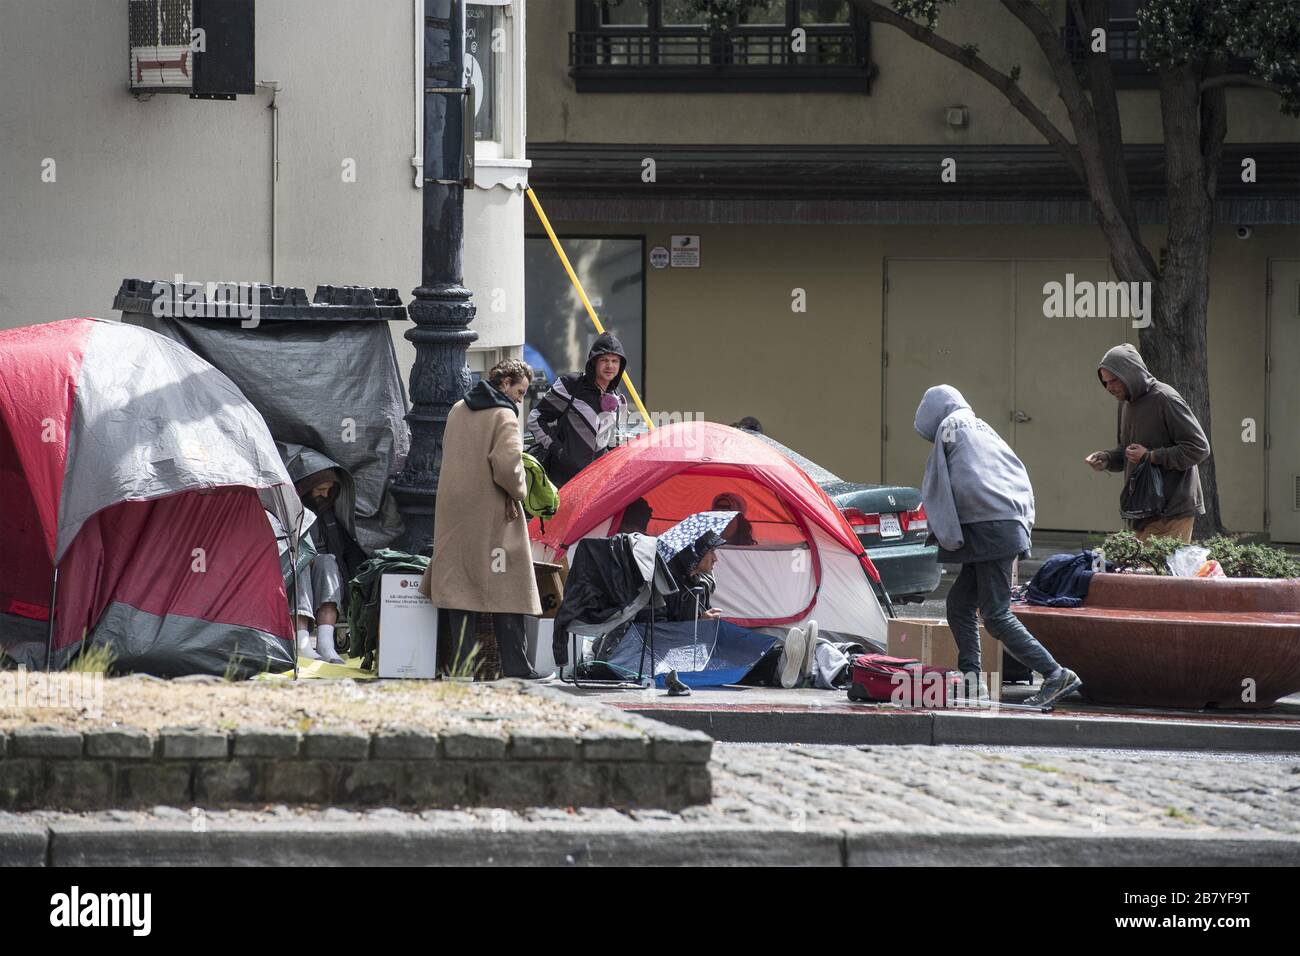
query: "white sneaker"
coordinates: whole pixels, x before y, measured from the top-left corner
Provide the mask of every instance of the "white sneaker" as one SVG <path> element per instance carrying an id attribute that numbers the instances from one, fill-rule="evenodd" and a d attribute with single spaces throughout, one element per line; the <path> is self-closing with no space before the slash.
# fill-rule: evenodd
<path id="1" fill-rule="evenodd" d="M 299 659 L 310 660 L 323 660 L 316 652 L 312 645 L 310 637 L 304 638 L 300 636 L 297 640 L 297 655 Z"/>
<path id="2" fill-rule="evenodd" d="M 812 675 L 815 668 L 815 656 L 818 637 L 818 626 L 815 620 L 810 620 L 806 627 L 806 649 L 801 669 L 801 685 L 804 679 Z"/>
<path id="3" fill-rule="evenodd" d="M 784 643 L 784 657 L 780 675 L 781 686 L 788 689 L 798 686 L 802 672 L 803 665 L 806 655 L 806 635 L 804 630 L 796 626 L 790 629 Z"/>

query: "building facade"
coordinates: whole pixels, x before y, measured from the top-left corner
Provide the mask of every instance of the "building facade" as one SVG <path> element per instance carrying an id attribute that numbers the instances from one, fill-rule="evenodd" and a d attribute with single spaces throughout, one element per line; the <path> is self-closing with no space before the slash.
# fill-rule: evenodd
<path id="1" fill-rule="evenodd" d="M 528 131 L 533 186 L 587 285 L 641 290 L 643 308 L 625 293 L 607 324 L 644 349 L 642 392 L 651 409 L 727 422 L 753 414 L 769 434 L 850 480 L 919 484 L 928 447 L 912 430 L 912 417 L 923 389 L 944 381 L 959 388 L 1023 457 L 1035 482 L 1040 529 L 1107 530 L 1118 527 L 1118 480 L 1090 472 L 1082 458 L 1115 440 L 1115 405 L 1098 385 L 1095 366 L 1108 346 L 1138 339 L 1130 319 L 1045 316 L 1045 284 L 1113 280 L 1110 256 L 1085 193 L 1057 155 L 995 88 L 891 27 L 865 24 L 845 1 L 781 0 L 760 4 L 723 36 L 710 32 L 674 0 L 556 0 L 531 10 Z M 1300 541 L 1300 136 L 1300 123 L 1281 114 L 1269 92 L 1232 88 L 1210 280 L 1209 343 L 1214 447 L 1224 523 L 1235 531 L 1267 531 L 1280 541 Z M 956 43 L 978 42 L 981 57 L 1007 70 L 1019 63 L 1019 84 L 1060 128 L 1071 128 L 1049 69 L 1022 26 L 993 3 L 944 6 L 938 32 Z M 1119 93 L 1130 174 L 1148 247 L 1162 245 L 1164 172 L 1158 94 L 1132 62 L 1132 82 Z M 585 318 L 561 292 L 537 296 L 556 267 L 531 215 L 528 224 L 529 337 L 557 343 L 570 328 L 570 357 L 589 336 Z M 1239 182 L 1240 159 L 1249 157 L 1270 174 L 1251 184 Z M 1113 57 L 1124 58 L 1125 23 L 1112 22 Z M 807 56 L 781 58 L 800 28 Z M 1066 27 L 1065 3 L 1054 2 L 1055 21 Z"/>
<path id="2" fill-rule="evenodd" d="M 420 279 L 423 0 L 282 0 L 249 4 L 254 16 L 255 87 L 231 100 L 194 99 L 174 92 L 131 92 L 129 80 L 178 55 L 164 51 L 141 66 L 129 46 L 128 25 L 140 17 L 188 17 L 189 0 L 82 2 L 78 0 L 3 0 L 0 17 L 0 329 L 87 314 L 112 319 L 113 294 L 124 277 L 258 283 L 304 287 L 310 297 L 317 284 L 396 287 L 405 302 Z M 476 102 L 474 189 L 466 191 L 464 275 L 478 308 L 470 368 L 484 369 L 503 354 L 517 354 L 523 339 L 523 223 L 527 169 L 524 132 L 524 0 L 485 0 L 467 4 L 467 59 L 473 61 Z M 415 355 L 401 322 L 390 327 L 404 375 Z"/>

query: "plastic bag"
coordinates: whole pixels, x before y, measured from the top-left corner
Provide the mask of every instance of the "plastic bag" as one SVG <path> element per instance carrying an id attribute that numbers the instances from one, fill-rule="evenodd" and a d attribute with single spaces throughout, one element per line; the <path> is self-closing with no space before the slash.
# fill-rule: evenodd
<path id="1" fill-rule="evenodd" d="M 1167 564 L 1172 574 L 1176 576 L 1197 576 L 1200 569 L 1208 560 L 1209 549 L 1201 546 L 1187 546 L 1180 548 L 1167 558 Z"/>
<path id="2" fill-rule="evenodd" d="M 1153 465 L 1148 457 L 1137 464 L 1129 475 L 1121 493 L 1120 504 L 1120 513 L 1124 519 L 1137 520 L 1161 516 L 1163 512 L 1165 501 L 1162 470 L 1157 466 Z"/>
<path id="3" fill-rule="evenodd" d="M 1196 572 L 1196 577 L 1226 577 L 1225 573 L 1217 560 L 1210 559 L 1206 561 L 1200 566 Z"/>

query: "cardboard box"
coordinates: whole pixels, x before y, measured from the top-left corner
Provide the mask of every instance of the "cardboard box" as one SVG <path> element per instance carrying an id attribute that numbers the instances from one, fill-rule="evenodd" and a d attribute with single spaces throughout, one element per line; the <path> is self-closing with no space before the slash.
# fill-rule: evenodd
<path id="1" fill-rule="evenodd" d="M 420 574 L 394 573 L 382 575 L 380 598 L 380 621 L 378 675 L 385 678 L 432 678 L 436 677 L 438 632 L 438 613 L 427 597 L 419 593 Z"/>
<path id="2" fill-rule="evenodd" d="M 553 619 L 563 598 L 564 582 L 563 565 L 537 561 L 533 562 L 539 597 L 543 612 L 541 617 L 545 619 Z"/>
<path id="3" fill-rule="evenodd" d="M 945 620 L 897 618 L 888 620 L 887 641 L 887 653 L 894 657 L 918 659 L 924 664 L 956 671 L 958 666 L 956 642 Z M 981 665 L 988 682 L 990 696 L 1000 699 L 1001 688 L 1002 645 L 980 625 Z"/>

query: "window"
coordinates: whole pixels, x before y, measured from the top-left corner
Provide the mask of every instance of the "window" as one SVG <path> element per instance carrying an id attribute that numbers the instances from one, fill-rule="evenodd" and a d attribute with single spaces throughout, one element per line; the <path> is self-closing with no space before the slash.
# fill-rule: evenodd
<path id="1" fill-rule="evenodd" d="M 465 84 L 474 89 L 474 131 L 476 168 L 475 181 L 480 184 L 479 169 L 523 161 L 524 130 L 523 125 L 523 4 L 510 0 L 472 0 L 465 5 Z"/>
<path id="2" fill-rule="evenodd" d="M 576 29 L 570 36 L 570 71 L 580 92 L 635 92 L 868 91 L 872 71 L 868 55 L 868 21 L 842 0 L 576 0 Z"/>
<path id="3" fill-rule="evenodd" d="M 525 245 L 525 334 L 524 358 L 546 375 L 548 387 L 560 375 L 583 369 L 596 333 L 547 237 L 527 237 Z M 621 340 L 628 357 L 626 369 L 638 391 L 644 392 L 644 245 L 641 236 L 559 238 L 603 326 Z M 534 383 L 542 389 L 540 376 Z"/>
<path id="4" fill-rule="evenodd" d="M 1116 88 L 1154 88 L 1157 84 L 1156 76 L 1143 59 L 1137 13 L 1146 0 L 1111 0 L 1107 28 L 1106 50 L 1109 58 Z M 1067 5 L 1064 32 L 1064 41 L 1080 76 L 1086 78 L 1085 61 L 1091 54 L 1092 39 L 1090 34 L 1075 18 L 1072 5 Z M 1233 72 L 1249 72 L 1250 59 L 1234 59 L 1229 61 L 1229 70 Z"/>
<path id="5" fill-rule="evenodd" d="M 500 144 L 502 139 L 500 109 L 501 81 L 506 57 L 502 7 L 469 3 L 466 8 L 465 53 L 470 85 L 474 87 L 475 131 L 475 143 L 486 142 Z"/>

